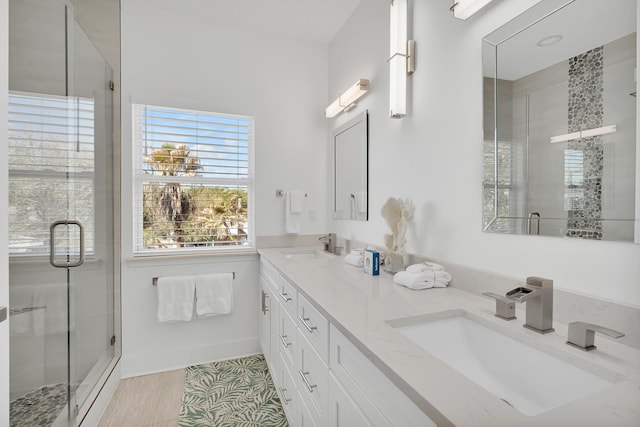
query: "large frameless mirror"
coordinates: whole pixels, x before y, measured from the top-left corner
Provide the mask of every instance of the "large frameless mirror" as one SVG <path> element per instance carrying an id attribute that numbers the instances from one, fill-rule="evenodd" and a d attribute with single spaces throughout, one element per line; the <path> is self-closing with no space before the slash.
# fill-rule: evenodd
<path id="1" fill-rule="evenodd" d="M 569 237 L 598 240 L 634 241 L 634 223 L 639 218 L 636 209 L 636 146 L 636 0 L 619 0 L 614 3 L 594 0 L 544 0 L 483 39 L 484 129 L 483 230 L 489 232 Z"/>
<path id="2" fill-rule="evenodd" d="M 368 204 L 367 187 L 368 173 L 367 169 L 368 155 L 368 113 L 365 111 L 338 128 L 333 133 L 334 171 L 334 196 L 333 215 L 334 219 L 344 219 L 366 221 L 368 217 Z"/>

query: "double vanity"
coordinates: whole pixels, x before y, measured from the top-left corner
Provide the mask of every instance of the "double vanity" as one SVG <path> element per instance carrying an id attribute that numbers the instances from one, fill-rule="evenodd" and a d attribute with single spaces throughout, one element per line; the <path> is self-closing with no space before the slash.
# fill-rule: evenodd
<path id="1" fill-rule="evenodd" d="M 273 248 L 261 250 L 261 346 L 289 421 L 294 426 L 541 426 L 640 426 L 640 350 L 597 336 L 597 350 L 588 352 L 567 345 L 568 326 L 555 321 L 554 330 L 544 334 L 525 328 L 525 312 L 518 307 L 515 319 L 509 320 L 496 316 L 496 301 L 453 287 L 415 291 L 393 284 L 391 275 L 369 276 L 359 268 L 344 263 L 343 258 L 311 248 Z"/>

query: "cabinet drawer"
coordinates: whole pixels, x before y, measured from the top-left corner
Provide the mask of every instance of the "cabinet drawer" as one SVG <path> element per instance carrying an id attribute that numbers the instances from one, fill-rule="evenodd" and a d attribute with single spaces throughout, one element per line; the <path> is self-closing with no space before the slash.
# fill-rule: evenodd
<path id="1" fill-rule="evenodd" d="M 402 392 L 362 353 L 332 325 L 330 332 L 331 341 L 330 354 L 330 366 L 333 374 L 347 390 L 350 395 L 358 405 L 367 405 L 367 401 L 371 402 L 388 421 L 393 426 L 418 426 L 422 427 L 431 426 L 436 427 L 435 423 L 423 412 Z"/>
<path id="2" fill-rule="evenodd" d="M 297 327 L 294 321 L 286 310 L 280 310 L 278 327 L 276 335 L 277 343 L 277 347 L 285 360 L 287 361 L 291 369 L 295 368 L 296 352 L 296 343 L 298 339 Z"/>
<path id="3" fill-rule="evenodd" d="M 302 294 L 298 294 L 298 326 L 301 333 L 309 342 L 328 366 L 329 340 L 329 322 Z"/>
<path id="4" fill-rule="evenodd" d="M 327 425 L 330 427 L 351 427 L 355 426 L 362 427 L 373 427 L 379 425 L 391 426 L 387 424 L 372 423 L 370 419 L 373 415 L 377 418 L 383 418 L 375 408 L 373 408 L 374 413 L 359 406 L 349 395 L 330 372 L 329 379 L 329 410 L 328 408 L 329 417 Z"/>
<path id="5" fill-rule="evenodd" d="M 284 360 L 280 360 L 281 364 L 281 368 L 279 374 L 279 380 L 276 385 L 276 389 L 280 398 L 284 410 L 290 425 L 295 425 L 292 421 L 296 419 L 299 410 L 300 400 L 291 371 L 288 369 Z"/>
<path id="6" fill-rule="evenodd" d="M 325 425 L 326 423 L 328 392 L 328 368 L 304 336 L 299 335 L 297 345 L 297 373 L 294 373 L 297 387 L 302 399 L 305 403 L 317 425 Z"/>
<path id="7" fill-rule="evenodd" d="M 281 276 L 279 278 L 277 292 L 276 296 L 282 306 L 288 311 L 292 318 L 295 318 L 296 314 L 297 292 L 294 286 Z"/>

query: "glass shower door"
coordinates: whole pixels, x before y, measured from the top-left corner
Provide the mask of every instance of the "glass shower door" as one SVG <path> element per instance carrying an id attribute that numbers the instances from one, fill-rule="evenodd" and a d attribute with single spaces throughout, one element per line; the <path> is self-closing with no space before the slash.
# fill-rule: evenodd
<path id="1" fill-rule="evenodd" d="M 70 3 L 58 0 L 10 0 L 9 113 L 9 194 L 10 278 L 11 426 L 54 425 L 77 425 L 95 396 L 114 357 L 114 265 L 112 159 L 113 142 L 111 69 L 76 20 Z"/>

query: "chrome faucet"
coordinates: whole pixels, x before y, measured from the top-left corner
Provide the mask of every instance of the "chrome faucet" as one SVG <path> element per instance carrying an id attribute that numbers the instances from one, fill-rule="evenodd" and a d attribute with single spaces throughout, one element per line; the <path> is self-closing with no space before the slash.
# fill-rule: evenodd
<path id="1" fill-rule="evenodd" d="M 336 248 L 337 237 L 335 233 L 329 233 L 325 236 L 323 236 L 318 239 L 324 244 L 324 250 L 325 252 L 334 253 Z"/>
<path id="2" fill-rule="evenodd" d="M 567 344 L 571 345 L 585 351 L 589 351 L 595 349 L 596 347 L 594 343 L 595 332 L 603 333 L 614 338 L 619 338 L 624 336 L 623 333 L 597 325 L 584 322 L 573 322 L 568 324 L 568 335 Z"/>
<path id="3" fill-rule="evenodd" d="M 553 324 L 553 280 L 536 277 L 527 277 L 525 287 L 519 287 L 506 293 L 506 297 L 519 303 L 526 302 L 526 320 L 523 326 L 527 328 L 543 334 L 554 331 Z"/>

